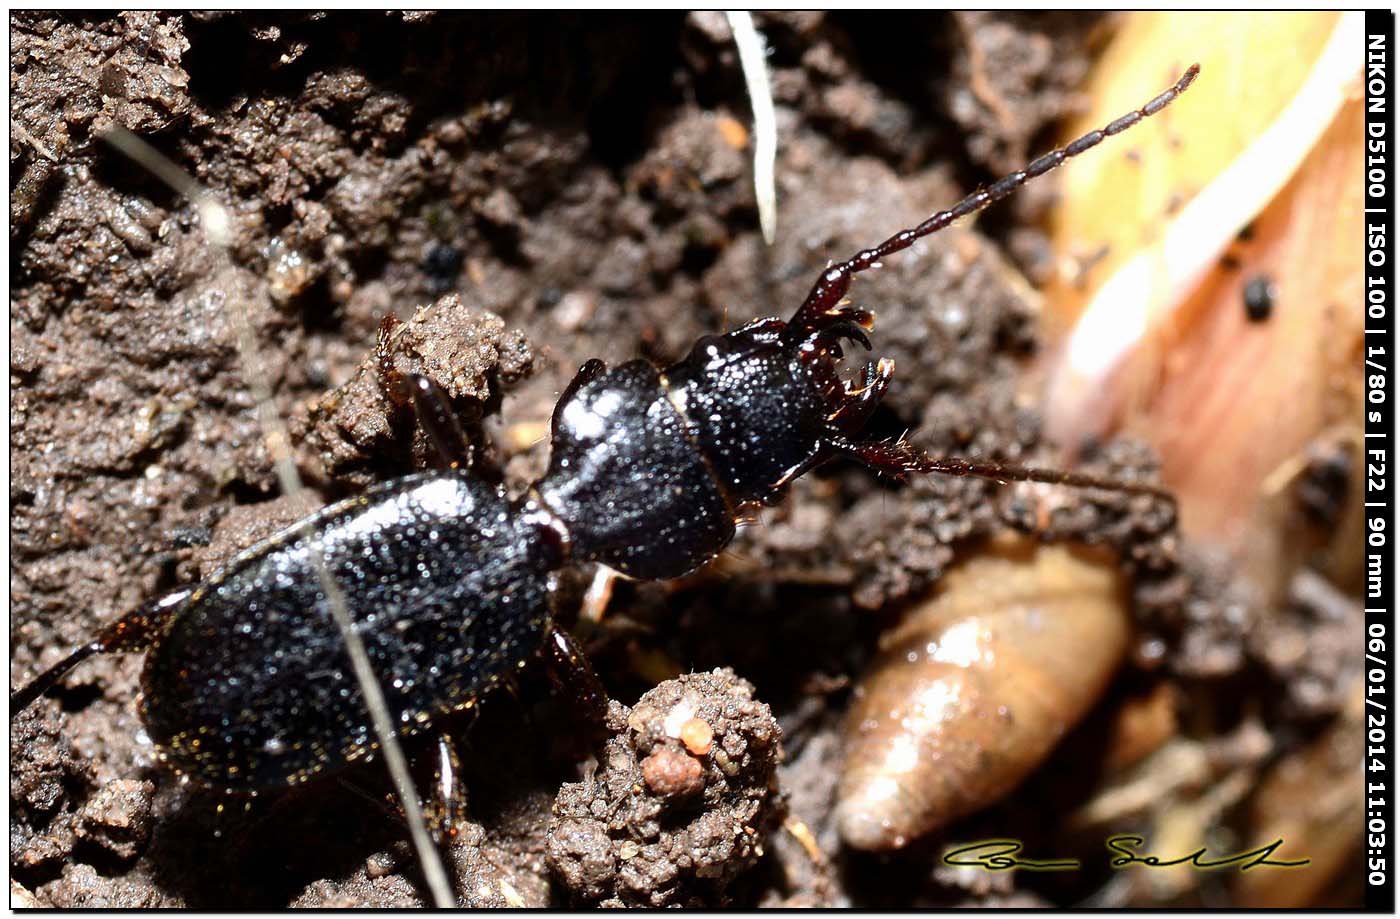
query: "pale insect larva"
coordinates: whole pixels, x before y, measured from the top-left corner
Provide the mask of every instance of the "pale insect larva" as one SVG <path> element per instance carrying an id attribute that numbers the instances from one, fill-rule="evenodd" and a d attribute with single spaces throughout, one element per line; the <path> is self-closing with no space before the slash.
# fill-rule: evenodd
<path id="1" fill-rule="evenodd" d="M 845 843 L 859 849 L 892 850 L 998 800 L 1024 780 L 1095 703 L 1125 656 L 1130 630 L 1124 587 L 1110 556 L 1064 546 L 1039 546 L 1017 538 L 998 541 L 946 575 L 939 590 L 882 639 L 880 653 L 857 688 L 846 722 L 845 761 L 838 792 L 837 823 Z"/>

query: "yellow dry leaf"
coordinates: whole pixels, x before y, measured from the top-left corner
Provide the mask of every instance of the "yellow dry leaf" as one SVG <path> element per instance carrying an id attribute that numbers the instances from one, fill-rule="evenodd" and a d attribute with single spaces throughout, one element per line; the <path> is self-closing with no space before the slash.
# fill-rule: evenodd
<path id="1" fill-rule="evenodd" d="M 1061 171 L 1061 202 L 1052 219 L 1052 241 L 1060 271 L 1046 293 L 1051 329 L 1065 329 L 1083 308 L 1096 288 L 1135 253 L 1155 243 L 1172 214 L 1223 170 L 1273 122 L 1303 84 L 1337 22 L 1337 12 L 1145 12 L 1128 14 L 1097 64 L 1084 92 L 1092 106 L 1065 130 L 1068 139 L 1098 127 L 1150 99 L 1177 78 L 1192 63 L 1201 63 L 1201 74 L 1194 87 L 1170 107 L 1089 156 L 1074 160 Z"/>

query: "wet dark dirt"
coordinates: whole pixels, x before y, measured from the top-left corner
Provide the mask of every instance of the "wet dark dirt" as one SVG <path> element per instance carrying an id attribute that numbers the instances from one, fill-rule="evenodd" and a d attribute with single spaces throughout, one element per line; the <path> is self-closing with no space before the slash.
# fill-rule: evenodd
<path id="1" fill-rule="evenodd" d="M 868 16 L 785 13 L 757 17 L 769 44 L 779 131 L 777 244 L 762 243 L 750 175 L 749 106 L 727 24 L 719 14 L 570 17 L 428 14 L 26 15 L 12 16 L 11 681 L 23 682 L 139 601 L 213 571 L 222 559 L 303 513 L 278 491 L 237 356 L 230 303 L 248 309 L 278 408 L 290 422 L 300 471 L 324 501 L 422 465 L 429 445 L 375 384 L 375 341 L 384 315 L 404 320 L 389 348 L 397 370 L 431 375 L 453 398 L 480 473 L 518 489 L 544 470 L 548 418 L 559 393 L 585 358 L 677 360 L 698 336 L 795 309 L 820 267 L 916 222 L 1037 149 L 1071 108 L 1104 19 L 1064 15 Z M 1232 600 L 1230 580 L 1177 542 L 1170 517 L 1150 500 L 932 477 L 897 486 L 847 464 L 804 477 L 715 563 L 678 583 L 617 583 L 602 621 L 576 627 L 615 702 L 603 764 L 578 762 L 580 726 L 537 671 L 487 701 L 462 743 L 471 816 L 448 858 L 465 905 L 908 905 L 1081 903 L 1105 878 L 980 882 L 932 871 L 931 843 L 891 857 L 844 851 L 831 820 L 844 703 L 881 630 L 978 541 L 1005 527 L 1112 545 L 1134 579 L 1140 647 L 1114 698 L 1171 675 L 1204 697 L 1227 685 L 1274 698 L 1304 670 L 1308 681 L 1273 718 L 1302 736 L 1340 707 L 1341 664 L 1309 664 L 1252 634 L 1249 599 Z M 11 726 L 11 866 L 23 896 L 49 906 L 377 906 L 422 904 L 425 890 L 377 765 L 288 795 L 232 801 L 164 774 L 136 716 L 139 655 L 89 661 Z M 858 281 L 852 295 L 877 312 L 876 351 L 897 361 L 897 378 L 870 429 L 884 437 L 905 432 L 932 452 L 1044 464 L 1053 458 L 1018 382 L 1036 342 L 1037 215 L 1054 201 L 1051 178 L 977 224 L 949 229 Z M 1057 795 L 1045 785 L 1102 756 L 1103 712 L 1064 743 L 1041 778 L 949 838 L 1018 835 L 1092 853 L 1101 843 L 1047 831 L 1092 789 Z M 190 206 L 95 138 L 109 124 L 125 125 L 181 163 L 232 210 L 235 240 L 228 264 L 207 249 Z M 659 725 L 686 696 L 733 770 Z M 1129 443 L 1089 451 L 1096 472 L 1151 476 L 1152 457 Z M 1306 599 L 1290 618 L 1298 636 L 1346 617 Z M 1194 726 L 1206 735 L 1235 729 L 1236 711 Z M 588 583 L 584 572 L 561 591 L 575 601 Z"/>

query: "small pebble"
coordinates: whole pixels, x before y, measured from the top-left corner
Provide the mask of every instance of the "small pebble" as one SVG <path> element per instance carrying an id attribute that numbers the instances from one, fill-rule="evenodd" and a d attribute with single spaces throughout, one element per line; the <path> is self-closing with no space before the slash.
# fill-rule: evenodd
<path id="1" fill-rule="evenodd" d="M 367 859 L 366 866 L 367 876 L 372 879 L 378 879 L 389 875 L 395 868 L 395 861 L 388 853 L 380 852 L 372 855 Z"/>
<path id="2" fill-rule="evenodd" d="M 735 119 L 727 116 L 721 116 L 716 120 L 716 125 L 723 140 L 733 148 L 737 150 L 743 150 L 748 146 L 749 138 L 748 131 L 744 125 Z"/>
<path id="3" fill-rule="evenodd" d="M 699 718 L 691 718 L 680 727 L 680 739 L 689 752 L 697 756 L 703 756 L 709 753 L 713 739 L 713 730 L 707 722 Z"/>
<path id="4" fill-rule="evenodd" d="M 1277 294 L 1276 289 L 1268 276 L 1260 274 L 1248 281 L 1244 287 L 1243 298 L 1248 319 L 1254 322 L 1262 322 L 1268 319 L 1271 314 Z"/>
<path id="5" fill-rule="evenodd" d="M 655 794 L 662 797 L 671 797 L 691 795 L 704 789 L 704 769 L 700 762 L 685 753 L 670 747 L 661 747 L 644 759 L 641 764 L 643 778 L 648 788 Z"/>

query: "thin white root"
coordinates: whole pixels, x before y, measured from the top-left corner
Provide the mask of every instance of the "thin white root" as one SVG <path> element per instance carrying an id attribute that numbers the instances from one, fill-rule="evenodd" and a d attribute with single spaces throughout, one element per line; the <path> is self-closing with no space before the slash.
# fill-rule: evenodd
<path id="1" fill-rule="evenodd" d="M 328 606 L 343 638 L 407 822 L 434 905 L 441 909 L 455 909 L 457 904 L 443 862 L 431 840 L 417 793 L 381 686 L 378 681 L 359 634 L 355 631 L 343 594 L 320 552 L 308 553 Z M 257 402 L 259 423 L 284 494 L 300 498 L 306 492 L 291 455 L 288 431 L 276 408 L 261 361 L 246 304 L 236 298 L 228 298 L 229 311 L 237 333 L 237 344 L 245 380 Z M 225 269 L 230 268 L 231 220 L 228 212 L 216 198 L 184 170 L 124 127 L 113 127 L 102 138 L 167 184 L 196 208 L 205 237 Z M 312 545 L 309 526 L 304 533 Z"/>
<path id="2" fill-rule="evenodd" d="M 776 237 L 777 214 L 775 176 L 777 141 L 776 118 L 766 60 L 766 46 L 748 11 L 726 11 L 738 52 L 754 119 L 754 185 L 761 229 L 766 243 L 772 245 Z"/>

